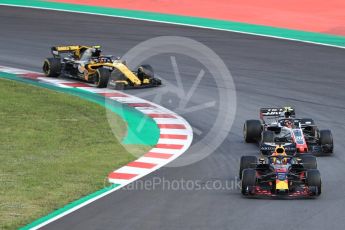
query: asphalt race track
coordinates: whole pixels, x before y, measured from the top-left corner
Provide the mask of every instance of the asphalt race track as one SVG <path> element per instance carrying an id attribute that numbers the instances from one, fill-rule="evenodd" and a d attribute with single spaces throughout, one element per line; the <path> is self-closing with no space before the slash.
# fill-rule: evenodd
<path id="1" fill-rule="evenodd" d="M 48 225 L 43 229 L 100 229 L 143 230 L 160 229 L 164 230 L 191 229 L 269 229 L 273 228 L 296 229 L 342 229 L 345 225 L 344 213 L 345 201 L 345 154 L 343 150 L 345 146 L 344 122 L 345 106 L 345 50 L 296 42 L 219 31 L 98 16 L 6 7 L 0 6 L 0 64 L 29 70 L 40 71 L 43 58 L 49 55 L 49 47 L 56 44 L 100 44 L 107 53 L 114 53 L 120 56 L 138 43 L 157 36 L 181 36 L 191 38 L 203 43 L 216 52 L 229 68 L 234 79 L 237 96 L 237 107 L 235 121 L 225 140 L 214 153 L 202 160 L 187 166 L 175 168 L 164 168 L 143 179 L 147 181 L 157 178 L 168 180 L 199 180 L 203 183 L 215 181 L 233 181 L 238 174 L 240 156 L 246 154 L 256 154 L 257 146 L 243 143 L 242 126 L 244 120 L 258 117 L 258 108 L 264 106 L 294 105 L 300 116 L 314 118 L 321 128 L 328 128 L 332 130 L 335 143 L 335 154 L 331 157 L 319 157 L 318 161 L 323 181 L 323 193 L 318 199 L 306 200 L 282 200 L 246 199 L 241 197 L 239 189 L 217 190 L 169 190 L 160 185 L 151 190 L 137 189 L 124 189 L 107 196 L 59 220 Z M 197 113 L 180 114 L 199 132 L 195 136 L 195 142 L 199 141 L 211 127 L 218 112 L 222 112 L 222 108 L 216 106 Z M 207 101 L 218 100 L 217 90 L 228 90 L 217 86 L 214 81 L 204 78 L 200 83 L 189 103 L 198 104 Z M 197 62 L 177 55 L 176 60 L 179 66 L 183 80 L 183 87 L 190 88 L 200 69 Z M 154 59 L 150 62 L 163 80 L 172 82 L 176 81 L 169 57 Z M 160 101 L 163 106 L 176 111 L 179 98 L 171 93 L 169 99 Z M 161 89 L 149 89 L 128 91 L 139 95 Z M 192 153 L 186 152 L 180 160 Z"/>

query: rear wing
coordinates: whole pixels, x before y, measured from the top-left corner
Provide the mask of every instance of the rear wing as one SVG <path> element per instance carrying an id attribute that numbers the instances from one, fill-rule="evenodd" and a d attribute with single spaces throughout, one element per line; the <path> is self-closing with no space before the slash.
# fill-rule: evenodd
<path id="1" fill-rule="evenodd" d="M 277 118 L 282 117 L 295 117 L 295 109 L 291 107 L 285 107 L 281 108 L 261 108 L 260 111 L 260 117 L 263 121 L 265 117 Z"/>
<path id="2" fill-rule="evenodd" d="M 72 53 L 77 56 L 81 56 L 80 55 L 81 50 L 91 48 L 99 49 L 102 47 L 98 45 L 91 46 L 75 45 L 71 45 L 69 46 L 55 46 L 51 47 L 51 51 L 54 57 L 60 57 L 58 56 L 62 53 Z"/>

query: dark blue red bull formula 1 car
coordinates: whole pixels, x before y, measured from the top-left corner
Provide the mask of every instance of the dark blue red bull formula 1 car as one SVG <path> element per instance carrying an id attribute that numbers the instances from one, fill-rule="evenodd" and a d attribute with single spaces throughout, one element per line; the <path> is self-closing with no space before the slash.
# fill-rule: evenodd
<path id="1" fill-rule="evenodd" d="M 240 165 L 241 193 L 247 197 L 264 197 L 297 198 L 307 198 L 316 197 L 321 194 L 321 178 L 319 170 L 317 168 L 316 156 L 304 154 L 296 156 L 287 155 L 283 146 L 277 146 L 273 154 L 259 159 L 255 156 L 242 156 Z"/>

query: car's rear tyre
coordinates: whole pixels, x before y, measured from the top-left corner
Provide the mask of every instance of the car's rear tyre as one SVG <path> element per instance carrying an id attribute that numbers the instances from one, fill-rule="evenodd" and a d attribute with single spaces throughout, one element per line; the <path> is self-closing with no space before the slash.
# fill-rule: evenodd
<path id="1" fill-rule="evenodd" d="M 45 59 L 43 64 L 42 69 L 45 75 L 45 76 L 50 77 L 58 77 L 61 73 L 61 62 L 60 58 L 48 58 L 46 59 Z"/>
<path id="2" fill-rule="evenodd" d="M 244 169 L 243 171 L 241 185 L 241 192 L 243 195 L 247 195 L 249 191 L 250 194 L 253 188 L 256 184 L 256 170 L 254 169 Z"/>
<path id="3" fill-rule="evenodd" d="M 101 67 L 97 69 L 96 72 L 95 82 L 94 82 L 97 88 L 106 88 L 108 84 L 109 79 L 111 74 L 111 72 L 107 69 Z"/>
<path id="4" fill-rule="evenodd" d="M 274 141 L 274 132 L 269 130 L 265 131 L 263 131 L 262 134 L 262 140 L 261 138 L 262 143 L 273 143 Z"/>
<path id="5" fill-rule="evenodd" d="M 322 184 L 321 180 L 321 176 L 319 170 L 315 169 L 311 169 L 306 172 L 306 182 L 309 187 L 315 187 L 317 188 L 317 192 L 316 194 L 318 197 L 321 193 Z"/>
<path id="6" fill-rule="evenodd" d="M 245 142 L 250 143 L 255 143 L 259 141 L 260 141 L 261 137 L 262 127 L 261 121 L 259 120 L 248 120 L 244 122 L 243 133 Z"/>
<path id="7" fill-rule="evenodd" d="M 319 140 L 322 150 L 322 152 L 328 154 L 332 154 L 333 152 L 333 138 L 332 134 L 330 130 L 320 130 L 319 136 Z"/>
<path id="8" fill-rule="evenodd" d="M 300 155 L 301 160 L 304 168 L 309 170 L 310 169 L 317 169 L 317 161 L 315 156 L 311 155 Z"/>
<path id="9" fill-rule="evenodd" d="M 244 169 L 251 168 L 256 168 L 257 161 L 257 157 L 255 156 L 242 156 L 240 160 L 239 179 L 240 178 L 242 178 L 242 173 Z"/>

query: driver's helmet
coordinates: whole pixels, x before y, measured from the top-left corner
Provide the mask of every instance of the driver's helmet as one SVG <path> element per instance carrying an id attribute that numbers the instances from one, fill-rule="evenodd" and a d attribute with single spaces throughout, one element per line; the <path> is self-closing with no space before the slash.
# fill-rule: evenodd
<path id="1" fill-rule="evenodd" d="M 288 128 L 293 128 L 293 120 L 289 119 L 285 119 L 283 122 L 283 126 L 287 127 Z"/>
<path id="2" fill-rule="evenodd" d="M 93 48 L 89 48 L 87 49 L 83 52 L 81 56 L 80 61 L 89 61 L 91 59 L 93 52 L 94 49 Z"/>
<path id="3" fill-rule="evenodd" d="M 100 57 L 102 50 L 98 48 L 93 48 L 92 51 L 92 57 Z"/>
<path id="4" fill-rule="evenodd" d="M 290 118 L 291 116 L 291 112 L 287 111 L 285 112 L 284 113 L 284 117 L 286 118 Z"/>
<path id="5" fill-rule="evenodd" d="M 287 154 L 286 154 L 284 146 L 280 145 L 276 146 L 274 153 L 273 152 L 272 156 L 287 156 Z M 287 158 L 283 158 L 273 157 L 272 160 L 273 163 L 276 164 L 286 164 L 288 163 L 288 159 Z"/>
<path id="6" fill-rule="evenodd" d="M 101 52 L 101 50 L 97 48 L 87 48 L 82 54 L 80 60 L 83 61 L 88 61 L 92 58 L 96 58 L 100 56 Z"/>
<path id="7" fill-rule="evenodd" d="M 290 118 L 295 116 L 295 112 L 293 108 L 289 107 L 284 107 L 284 117 L 286 118 Z"/>

